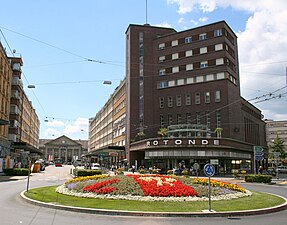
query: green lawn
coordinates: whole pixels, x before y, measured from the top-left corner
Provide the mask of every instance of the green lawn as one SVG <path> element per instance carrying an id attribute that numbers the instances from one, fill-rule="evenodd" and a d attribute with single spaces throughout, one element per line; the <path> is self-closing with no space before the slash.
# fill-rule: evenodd
<path id="1" fill-rule="evenodd" d="M 90 208 L 119 210 L 136 211 L 168 212 L 199 212 L 208 209 L 208 202 L 149 202 L 137 201 L 119 200 L 97 199 L 82 198 L 64 195 L 55 192 L 56 186 L 51 186 L 49 187 L 44 187 L 32 189 L 25 193 L 25 196 L 38 201 L 53 203 L 70 206 Z M 237 199 L 229 200 L 216 201 L 212 201 L 212 209 L 218 212 L 227 211 L 247 210 L 271 207 L 282 204 L 286 201 L 279 197 L 272 195 L 264 193 L 257 192 L 253 192 L 253 195 L 249 197 L 245 197 Z"/>

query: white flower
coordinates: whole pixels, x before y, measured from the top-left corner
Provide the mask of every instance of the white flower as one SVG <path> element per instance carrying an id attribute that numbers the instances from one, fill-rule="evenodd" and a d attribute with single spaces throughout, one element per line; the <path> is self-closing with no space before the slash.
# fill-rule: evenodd
<path id="1" fill-rule="evenodd" d="M 142 196 L 124 195 L 98 194 L 90 192 L 77 192 L 69 189 L 65 187 L 64 183 L 63 185 L 60 186 L 56 188 L 56 192 L 67 195 L 79 197 L 91 198 L 104 199 L 123 200 L 127 200 L 148 201 L 159 201 L 170 202 L 195 201 L 208 201 L 208 197 L 194 197 L 190 196 L 186 197 L 160 197 Z M 219 200 L 228 200 L 242 197 L 251 196 L 252 194 L 250 191 L 246 190 L 246 193 L 238 192 L 237 192 L 233 194 L 229 194 L 217 196 L 212 196 L 211 199 L 216 201 Z"/>

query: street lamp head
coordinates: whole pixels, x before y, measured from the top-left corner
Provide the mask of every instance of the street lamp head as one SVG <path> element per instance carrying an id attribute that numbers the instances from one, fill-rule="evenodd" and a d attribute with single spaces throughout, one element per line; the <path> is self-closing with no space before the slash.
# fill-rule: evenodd
<path id="1" fill-rule="evenodd" d="M 28 85 L 28 88 L 35 88 L 35 85 Z"/>

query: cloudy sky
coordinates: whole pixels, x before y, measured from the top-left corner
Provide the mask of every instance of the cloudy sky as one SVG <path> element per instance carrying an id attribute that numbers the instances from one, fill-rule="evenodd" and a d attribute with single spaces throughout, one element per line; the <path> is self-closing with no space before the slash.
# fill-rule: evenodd
<path id="1" fill-rule="evenodd" d="M 88 139 L 88 120 L 96 115 L 125 75 L 125 32 L 129 24 L 143 24 L 147 22 L 152 25 L 170 27 L 180 31 L 215 22 L 225 20 L 238 36 L 240 67 L 240 73 L 241 95 L 262 111 L 265 119 L 282 120 L 287 120 L 287 95 L 286 78 L 287 56 L 287 1 L 283 0 L 179 0 L 148 0 L 146 14 L 146 0 L 60 0 L 26 1 L 14 0 L 12 5 L 8 0 L 1 3 L 0 26 L 0 40 L 10 57 L 16 48 L 15 56 L 21 56 L 24 62 L 23 69 L 23 80 L 26 94 L 32 102 L 41 122 L 40 138 L 55 138 L 64 134 L 73 139 Z M 112 85 L 103 85 L 104 80 L 112 81 Z M 34 90 L 26 87 L 31 84 L 35 85 Z"/>

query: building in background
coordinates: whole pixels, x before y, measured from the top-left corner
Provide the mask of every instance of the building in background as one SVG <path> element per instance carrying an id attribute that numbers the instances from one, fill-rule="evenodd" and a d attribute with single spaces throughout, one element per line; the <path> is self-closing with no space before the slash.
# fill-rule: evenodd
<path id="1" fill-rule="evenodd" d="M 86 160 L 82 157 L 87 154 L 88 146 L 88 141 L 86 140 L 73 140 L 64 135 L 54 139 L 40 139 L 40 149 L 43 153 L 43 159 L 46 161 L 54 161 L 54 160 L 59 158 L 61 159 L 63 163 L 70 164 L 74 162 L 76 160 L 80 160 L 84 162 Z"/>
<path id="2" fill-rule="evenodd" d="M 12 71 L 9 58 L 8 58 L 5 50 L 0 41 L 0 172 L 2 172 L 4 168 L 9 167 L 10 161 L 11 152 L 10 143 L 8 139 L 9 116 L 10 99 L 11 91 Z"/>
<path id="3" fill-rule="evenodd" d="M 268 147 L 274 145 L 274 139 L 278 137 L 279 138 L 284 141 L 285 148 L 285 152 L 287 152 L 287 122 L 286 120 L 280 121 L 269 120 L 265 120 L 266 126 L 266 135 Z"/>
<path id="4" fill-rule="evenodd" d="M 120 83 L 101 110 L 97 113 L 95 117 L 90 119 L 89 124 L 89 153 L 87 156 L 90 160 L 92 162 L 96 161 L 108 167 L 115 165 L 122 165 L 126 163 L 125 142 L 125 126 L 126 108 L 125 93 L 126 91 L 125 80 Z"/>
<path id="5" fill-rule="evenodd" d="M 42 152 L 39 149 L 39 142 L 40 122 L 35 109 L 33 107 L 32 102 L 28 98 L 24 91 L 22 79 L 21 80 L 22 73 L 21 69 L 23 62 L 21 57 L 10 57 L 9 59 L 11 63 L 12 73 L 11 92 L 10 109 L 10 113 L 9 140 L 11 141 L 13 152 L 13 157 L 17 162 L 21 162 L 25 168 L 28 164 L 28 159 L 33 161 L 41 157 Z"/>
<path id="6" fill-rule="evenodd" d="M 129 25 L 126 34 L 126 148 L 129 163 L 138 166 L 142 165 L 146 167 L 156 166 L 164 170 L 171 169 L 183 165 L 190 168 L 195 163 L 199 163 L 201 170 L 207 162 L 214 162 L 217 172 L 231 173 L 235 169 L 254 167 L 254 146 L 260 146 L 267 150 L 265 134 L 265 124 L 262 120 L 262 112 L 240 96 L 240 82 L 239 75 L 237 37 L 224 20 L 216 23 L 178 32 L 171 28 L 154 27 L 147 24 L 143 25 Z M 161 128 L 166 128 L 166 133 L 160 137 L 158 133 Z M 257 168 L 259 164 L 267 163 L 267 158 L 262 161 L 255 162 Z"/>

